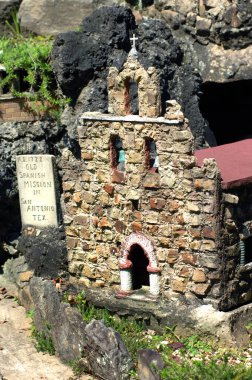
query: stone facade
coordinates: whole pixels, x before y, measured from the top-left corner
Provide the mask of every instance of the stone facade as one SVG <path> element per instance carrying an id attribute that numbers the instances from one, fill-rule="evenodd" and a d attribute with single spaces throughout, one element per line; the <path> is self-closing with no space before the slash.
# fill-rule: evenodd
<path id="1" fill-rule="evenodd" d="M 154 267 L 160 269 L 160 293 L 169 298 L 173 292 L 195 294 L 201 298 L 210 294 L 212 286 L 212 279 L 216 280 L 220 265 L 219 250 L 219 223 L 218 218 L 219 172 L 214 162 L 210 160 L 201 168 L 197 167 L 193 151 L 193 139 L 186 121 L 153 118 L 152 120 L 138 117 L 114 117 L 88 114 L 82 116 L 83 125 L 79 127 L 79 134 L 83 163 L 78 165 L 69 152 L 65 152 L 65 177 L 63 186 L 65 202 L 65 218 L 69 255 L 69 271 L 87 286 L 111 286 L 118 290 L 120 285 L 118 260 L 123 253 L 121 246 L 125 244 L 127 238 L 133 235 L 133 244 L 137 244 L 133 234 L 143 236 L 153 244 Z M 110 150 L 110 137 L 115 134 L 119 135 L 123 140 L 126 159 L 126 173 L 120 173 L 111 167 Z M 154 138 L 157 144 L 160 164 L 158 173 L 149 172 L 145 165 L 145 140 L 148 136 Z M 74 176 L 72 171 L 75 166 Z"/>
<path id="2" fill-rule="evenodd" d="M 69 256 L 69 271 L 71 275 L 77 277 L 81 283 L 89 287 L 110 287 L 120 296 L 134 294 L 140 286 L 146 287 L 146 297 L 155 297 L 159 295 L 167 299 L 182 294 L 186 297 L 217 299 L 220 293 L 221 244 L 220 231 L 220 175 L 214 160 L 206 160 L 200 169 L 194 156 L 194 142 L 192 134 L 178 104 L 174 101 L 168 101 L 166 114 L 162 117 L 155 113 L 150 117 L 144 116 L 158 100 L 156 96 L 149 96 L 147 103 L 142 102 L 139 106 L 142 115 L 125 115 L 124 101 L 120 100 L 121 108 L 117 107 L 118 116 L 96 113 L 84 113 L 81 118 L 81 124 L 78 129 L 82 161 L 78 161 L 67 149 L 63 155 L 62 166 L 64 174 L 63 187 L 65 208 L 64 212 Z M 118 170 L 114 161 L 113 140 L 115 136 L 120 138 L 125 157 L 124 170 Z M 155 141 L 159 164 L 154 170 L 149 164 L 148 140 Z M 125 78 L 130 64 L 140 71 L 140 76 L 146 75 L 146 71 L 138 65 L 136 59 L 130 55 L 119 78 Z M 138 86 L 139 102 L 141 101 L 141 85 Z M 128 77 L 132 80 L 132 72 Z"/>

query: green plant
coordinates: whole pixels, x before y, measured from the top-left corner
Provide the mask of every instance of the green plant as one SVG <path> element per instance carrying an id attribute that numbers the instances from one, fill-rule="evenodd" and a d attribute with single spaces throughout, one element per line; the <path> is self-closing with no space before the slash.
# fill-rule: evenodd
<path id="1" fill-rule="evenodd" d="M 13 95 L 17 97 L 21 97 L 26 99 L 30 108 L 33 112 L 48 111 L 54 115 L 69 101 L 58 93 L 52 67 L 50 63 L 50 56 L 52 48 L 52 39 L 47 37 L 32 36 L 24 37 L 20 34 L 13 31 L 14 37 L 0 39 L 0 63 L 5 67 L 6 75 L 0 83 L 0 88 L 10 88 Z M 22 77 L 23 89 L 18 88 L 18 84 L 15 87 L 14 83 L 19 81 L 20 76 Z M 14 24 L 16 27 L 18 31 L 18 25 Z"/>
<path id="2" fill-rule="evenodd" d="M 252 372 L 251 368 L 247 369 L 244 365 L 235 366 L 231 366 L 226 363 L 217 364 L 215 361 L 210 361 L 208 364 L 203 361 L 196 361 L 190 362 L 187 360 L 177 363 L 175 360 L 167 359 L 165 368 L 160 372 L 161 379 L 168 380 L 185 380 L 183 379 L 192 380 L 251 380 Z"/>
<path id="3" fill-rule="evenodd" d="M 31 318 L 33 321 L 34 317 L 35 311 L 34 309 L 30 309 L 27 313 L 27 316 Z"/>
<path id="4" fill-rule="evenodd" d="M 87 323 L 94 319 L 102 319 L 105 325 L 114 329 L 120 334 L 133 360 L 134 367 L 130 374 L 131 379 L 137 378 L 136 370 L 137 356 L 138 350 L 148 348 L 159 352 L 162 356 L 165 363 L 165 367 L 161 372 L 161 378 L 165 380 L 211 380 L 248 380 L 252 379 L 252 368 L 245 368 L 250 364 L 249 357 L 241 352 L 229 349 L 222 349 L 211 343 L 207 337 L 196 335 L 192 335 L 186 338 L 181 338 L 175 334 L 175 327 L 167 327 L 160 333 L 147 329 L 142 322 L 137 321 L 133 319 L 123 317 L 119 318 L 117 315 L 113 315 L 109 310 L 96 307 L 89 302 L 85 297 L 85 293 L 83 292 L 73 296 L 64 295 L 63 299 L 74 301 L 73 305 L 78 308 L 81 313 L 83 318 Z"/>
<path id="5" fill-rule="evenodd" d="M 207 342 L 201 339 L 199 335 L 192 335 L 188 337 L 181 340 L 184 344 L 185 348 L 182 349 L 186 351 L 186 352 L 190 354 L 191 357 L 193 357 L 199 354 L 211 352 L 213 349 L 213 347 Z"/>
<path id="6" fill-rule="evenodd" d="M 21 34 L 20 22 L 19 22 L 17 10 L 13 10 L 11 13 L 11 21 L 5 20 L 6 24 L 14 37 L 20 36 Z"/>
<path id="7" fill-rule="evenodd" d="M 72 369 L 73 372 L 75 376 L 79 376 L 85 373 L 86 372 L 82 362 L 80 359 L 75 359 L 77 360 L 72 360 L 67 363 Z"/>
<path id="8" fill-rule="evenodd" d="M 55 354 L 55 350 L 52 339 L 51 338 L 48 334 L 48 330 L 47 332 L 41 332 L 39 331 L 35 328 L 33 328 L 32 331 L 32 336 L 36 341 L 35 348 L 36 346 L 37 351 L 41 352 L 45 352 L 49 354 L 49 355 L 53 355 Z"/>
<path id="9" fill-rule="evenodd" d="M 251 330 L 252 328 L 252 322 L 249 323 L 249 324 L 244 327 L 248 330 Z"/>
<path id="10" fill-rule="evenodd" d="M 27 316 L 31 318 L 32 320 L 31 332 L 31 336 L 35 339 L 35 346 L 38 352 L 46 352 L 51 355 L 55 355 L 55 350 L 51 336 L 51 328 L 49 324 L 47 323 L 45 324 L 44 329 L 43 331 L 39 331 L 35 326 L 34 321 L 34 317 L 35 313 L 34 309 L 32 309 L 27 312 Z"/>

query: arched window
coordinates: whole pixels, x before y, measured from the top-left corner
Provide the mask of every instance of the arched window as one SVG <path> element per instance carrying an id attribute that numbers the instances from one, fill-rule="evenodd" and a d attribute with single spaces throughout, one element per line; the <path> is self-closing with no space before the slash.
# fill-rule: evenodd
<path id="1" fill-rule="evenodd" d="M 146 169 L 152 172 L 158 172 L 159 162 L 159 161 L 156 144 L 154 140 L 151 138 L 147 137 L 145 140 L 145 145 Z"/>
<path id="2" fill-rule="evenodd" d="M 111 163 L 112 169 L 116 169 L 116 170 L 124 172 L 125 170 L 125 153 L 123 148 L 122 139 L 117 135 L 112 135 L 110 141 L 110 145 Z"/>
<path id="3" fill-rule="evenodd" d="M 138 83 L 130 78 L 128 78 L 125 82 L 125 106 L 126 114 L 137 115 L 139 115 L 139 107 L 138 88 Z"/>

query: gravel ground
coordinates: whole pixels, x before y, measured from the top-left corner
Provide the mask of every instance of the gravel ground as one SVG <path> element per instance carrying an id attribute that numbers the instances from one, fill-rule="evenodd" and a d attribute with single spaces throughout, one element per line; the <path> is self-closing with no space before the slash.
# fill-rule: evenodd
<path id="1" fill-rule="evenodd" d="M 25 309 L 17 303 L 11 294 L 0 284 L 0 380 L 75 380 L 76 378 L 73 374 L 72 369 L 61 363 L 57 357 L 42 353 L 36 351 L 31 335 L 31 319 L 27 317 Z M 77 379 L 86 380 L 95 380 L 88 375 L 84 375 Z"/>

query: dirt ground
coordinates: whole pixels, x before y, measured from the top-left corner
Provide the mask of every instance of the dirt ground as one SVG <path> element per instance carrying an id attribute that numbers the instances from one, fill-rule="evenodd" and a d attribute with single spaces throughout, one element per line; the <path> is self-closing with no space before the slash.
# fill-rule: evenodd
<path id="1" fill-rule="evenodd" d="M 0 282 L 0 380 L 75 380 L 76 378 L 73 374 L 72 369 L 61 363 L 57 357 L 37 352 L 31 337 L 31 319 L 27 317 L 25 309 L 17 303 L 10 290 L 3 288 Z M 84 375 L 79 379 L 84 380 L 95 380 L 88 375 Z"/>

